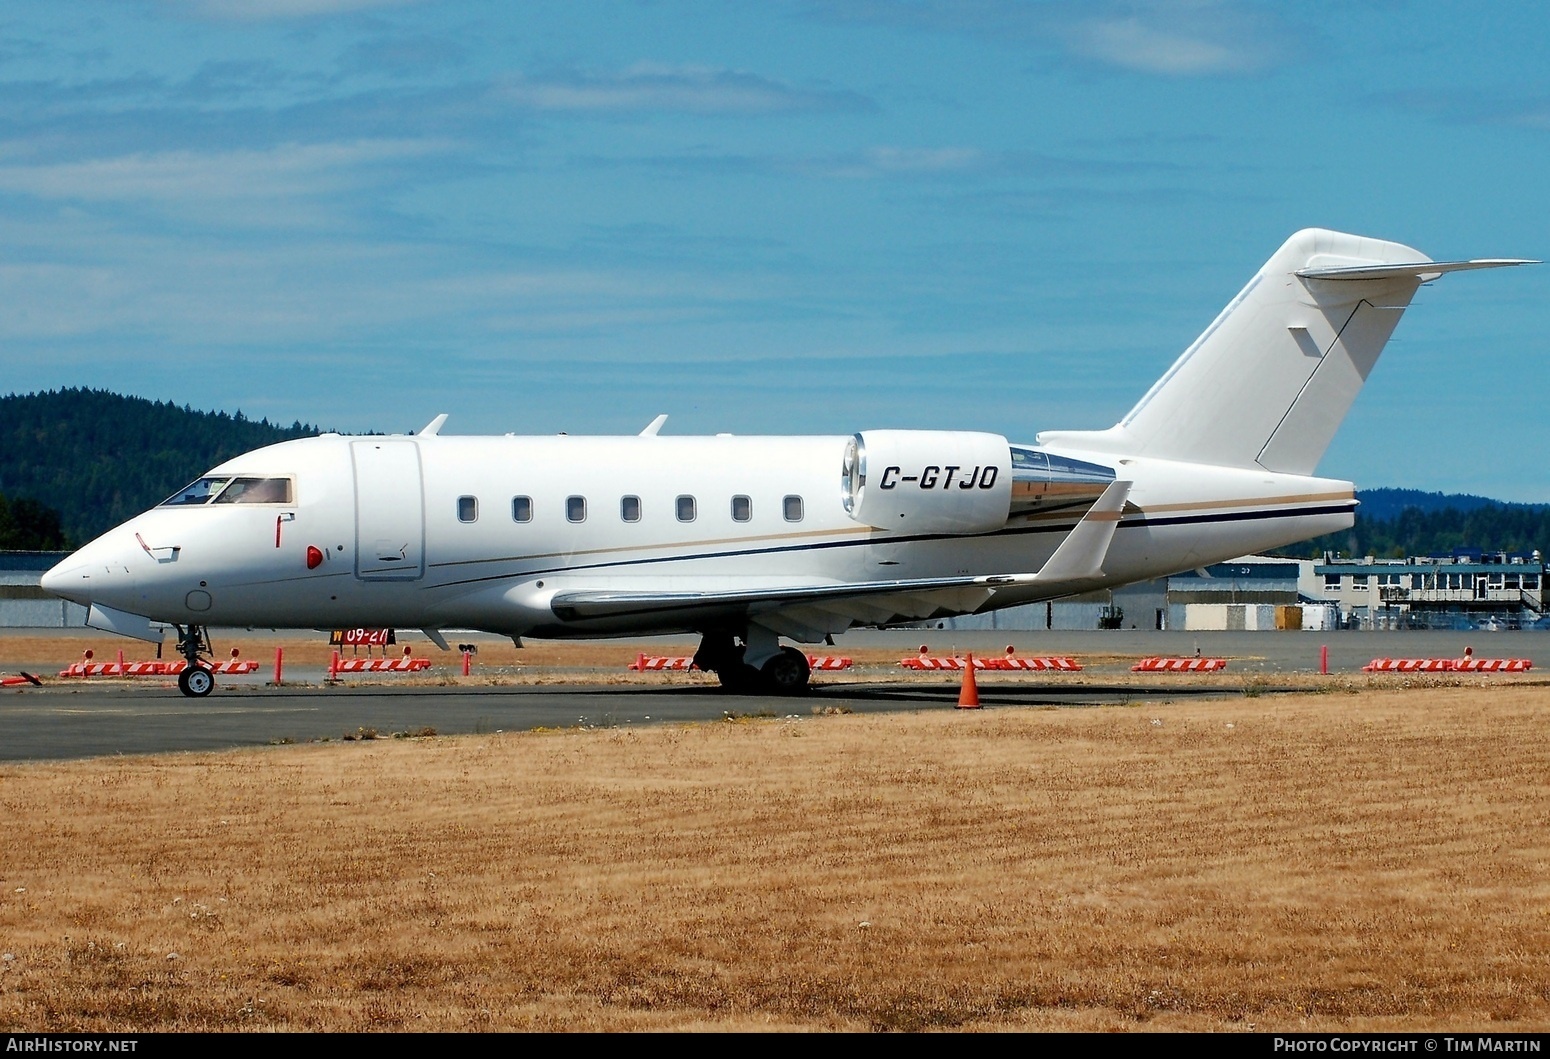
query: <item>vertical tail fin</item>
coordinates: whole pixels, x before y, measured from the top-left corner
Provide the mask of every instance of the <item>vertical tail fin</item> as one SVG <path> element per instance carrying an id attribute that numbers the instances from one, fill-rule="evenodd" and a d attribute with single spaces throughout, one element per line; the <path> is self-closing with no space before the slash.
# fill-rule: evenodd
<path id="1" fill-rule="evenodd" d="M 1104 431 L 1041 432 L 1040 444 L 1303 474 L 1312 473 L 1420 284 L 1448 271 L 1526 263 L 1515 259 L 1436 263 L 1405 245 L 1319 229 L 1294 233 L 1118 425 Z"/>

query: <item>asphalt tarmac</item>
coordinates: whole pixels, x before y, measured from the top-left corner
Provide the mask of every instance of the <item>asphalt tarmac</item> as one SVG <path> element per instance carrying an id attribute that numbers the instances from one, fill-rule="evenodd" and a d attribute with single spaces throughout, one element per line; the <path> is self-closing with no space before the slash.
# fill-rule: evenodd
<path id="1" fill-rule="evenodd" d="M 439 735 L 572 727 L 614 728 L 665 723 L 718 722 L 730 717 L 807 715 L 822 711 L 875 712 L 957 709 L 958 685 L 881 684 L 822 685 L 803 697 L 730 696 L 713 687 L 588 686 L 256 688 L 235 689 L 200 700 L 185 698 L 175 688 L 99 686 L 32 689 L 0 699 L 0 761 L 24 761 L 219 749 L 343 738 L 370 729 L 380 738 L 432 729 Z M 1040 685 L 981 687 L 982 706 L 1088 706 L 1144 699 L 1242 695 L 1242 684 L 1152 690 L 1117 686 Z"/>
<path id="2" fill-rule="evenodd" d="M 0 696 L 0 760 L 13 762 L 232 748 L 339 738 L 368 729 L 382 737 L 431 729 L 440 734 L 719 721 L 727 717 L 804 715 L 828 710 L 860 713 L 956 709 L 959 682 L 952 673 L 931 684 L 886 679 L 864 683 L 817 683 L 809 695 L 798 698 L 728 695 L 713 687 L 587 684 L 483 686 L 321 686 L 321 673 L 296 672 L 305 685 L 265 686 L 263 674 L 248 678 L 222 677 L 218 692 L 204 700 L 186 698 L 162 680 L 135 685 L 53 681 L 44 687 L 7 688 Z M 1321 646 L 1328 646 L 1331 673 L 1355 673 L 1376 657 L 1460 657 L 1469 646 L 1476 657 L 1534 657 L 1544 633 L 1157 633 L 1153 632 L 949 633 L 916 631 L 848 634 L 832 652 L 886 646 L 906 657 L 926 642 L 934 653 L 998 654 L 1012 641 L 1020 654 L 1062 654 L 1111 660 L 1088 668 L 1080 684 L 1057 673 L 1030 673 L 1014 682 L 1003 675 L 980 685 L 983 707 L 1078 707 L 1243 694 L 1249 679 L 1260 695 L 1281 691 L 1275 675 L 1317 672 Z M 1139 686 L 1129 680 L 1129 657 L 1152 655 L 1194 656 L 1197 647 L 1206 656 L 1229 657 L 1229 669 L 1203 683 L 1173 684 L 1164 676 Z"/>

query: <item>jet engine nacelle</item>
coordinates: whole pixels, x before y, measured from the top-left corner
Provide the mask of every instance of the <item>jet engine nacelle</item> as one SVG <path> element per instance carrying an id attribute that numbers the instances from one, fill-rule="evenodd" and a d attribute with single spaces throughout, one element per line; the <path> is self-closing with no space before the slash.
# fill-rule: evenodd
<path id="1" fill-rule="evenodd" d="M 852 519 L 871 527 L 911 533 L 984 533 L 1005 525 L 1010 511 L 1012 478 L 1010 445 L 1003 436 L 976 432 L 881 430 L 856 434 L 846 445 L 842 477 L 844 507 Z"/>

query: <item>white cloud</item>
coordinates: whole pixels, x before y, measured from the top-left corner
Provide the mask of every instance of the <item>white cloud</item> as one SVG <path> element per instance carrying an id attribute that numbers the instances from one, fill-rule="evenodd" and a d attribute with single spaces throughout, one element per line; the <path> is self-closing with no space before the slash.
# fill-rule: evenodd
<path id="1" fill-rule="evenodd" d="M 373 8 L 397 7 L 420 2 L 420 0 L 176 0 L 176 5 L 191 10 L 204 17 L 236 21 L 264 21 L 348 14 Z"/>
<path id="2" fill-rule="evenodd" d="M 916 147 L 876 146 L 852 155 L 824 158 L 804 159 L 796 163 L 787 163 L 782 167 L 832 178 L 853 179 L 870 179 L 894 176 L 929 176 L 960 172 L 981 168 L 988 163 L 985 154 L 977 149 L 965 147 Z"/>
<path id="3" fill-rule="evenodd" d="M 620 73 L 569 72 L 534 79 L 519 75 L 497 89 L 497 96 L 518 105 L 545 110 L 598 112 L 656 110 L 702 113 L 757 113 L 829 109 L 852 109 L 869 104 L 861 97 L 849 92 L 797 88 L 742 71 L 689 66 L 669 67 L 641 63 Z"/>
<path id="4" fill-rule="evenodd" d="M 1246 72 L 1261 66 L 1261 57 L 1241 41 L 1212 41 L 1201 34 L 1165 29 L 1150 25 L 1137 18 L 1108 20 L 1096 20 L 1076 25 L 1070 34 L 1073 49 L 1087 57 L 1137 71 L 1168 75 L 1199 75 Z"/>
<path id="5" fill-rule="evenodd" d="M 265 150 L 198 151 L 188 150 L 131 154 L 107 158 L 25 165 L 0 165 L 0 191 L 46 199 L 84 201 L 154 201 L 172 203 L 196 201 L 307 197 L 354 186 L 368 179 L 364 168 L 390 161 L 421 156 L 446 149 L 447 144 L 421 140 L 372 140 L 349 143 L 285 144 Z"/>
<path id="6" fill-rule="evenodd" d="M 868 0 L 831 0 L 810 10 L 814 18 L 840 21 L 887 24 L 936 33 L 970 34 L 1000 42 L 1060 50 L 1084 60 L 1135 71 L 1166 76 L 1197 76 L 1247 73 L 1266 68 L 1290 53 L 1290 43 L 1304 32 L 1273 6 L 1252 6 L 1227 0 L 1090 0 L 1082 4 L 1039 4 L 1018 0 L 913 0 L 903 3 Z"/>
<path id="7" fill-rule="evenodd" d="M 926 148 L 877 147 L 868 151 L 868 159 L 876 169 L 888 172 L 936 172 L 961 170 L 974 167 L 982 161 L 982 152 L 972 148 L 956 147 Z"/>

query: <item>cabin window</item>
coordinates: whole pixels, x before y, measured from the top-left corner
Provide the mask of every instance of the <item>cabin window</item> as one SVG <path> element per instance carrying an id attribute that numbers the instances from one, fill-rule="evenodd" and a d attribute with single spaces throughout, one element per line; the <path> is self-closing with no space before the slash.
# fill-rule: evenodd
<path id="1" fill-rule="evenodd" d="M 1326 574 L 1324 578 L 1324 583 L 1326 590 L 1334 589 L 1338 590 L 1341 586 L 1341 577 L 1337 574 Z"/>
<path id="2" fill-rule="evenodd" d="M 1539 575 L 1523 575 L 1522 585 L 1523 589 L 1536 590 L 1539 588 Z"/>
<path id="3" fill-rule="evenodd" d="M 524 523 L 532 521 L 533 513 L 532 498 L 527 496 L 514 496 L 512 500 L 512 518 L 514 522 Z"/>
<path id="4" fill-rule="evenodd" d="M 789 522 L 800 522 L 803 518 L 803 498 L 798 495 L 786 495 L 783 500 L 783 515 L 785 520 Z"/>
<path id="5" fill-rule="evenodd" d="M 573 495 L 566 498 L 566 515 L 568 522 L 579 523 L 585 521 L 587 512 L 585 498 L 578 495 Z"/>
<path id="6" fill-rule="evenodd" d="M 696 502 L 694 497 L 689 495 L 679 495 L 675 502 L 677 520 L 681 522 L 693 522 L 696 517 Z"/>
<path id="7" fill-rule="evenodd" d="M 751 498 L 745 495 L 738 495 L 731 498 L 731 516 L 734 521 L 741 522 L 747 522 L 751 520 Z"/>
<path id="8" fill-rule="evenodd" d="M 638 522 L 641 518 L 641 499 L 637 496 L 625 496 L 621 498 L 620 512 L 622 520 L 628 523 Z"/>
<path id="9" fill-rule="evenodd" d="M 1355 575 L 1353 578 L 1353 586 L 1359 588 L 1366 588 L 1368 585 L 1368 575 Z"/>
<path id="10" fill-rule="evenodd" d="M 472 496 L 460 496 L 457 500 L 457 516 L 459 521 L 465 523 L 474 523 L 477 519 L 477 499 Z"/>

